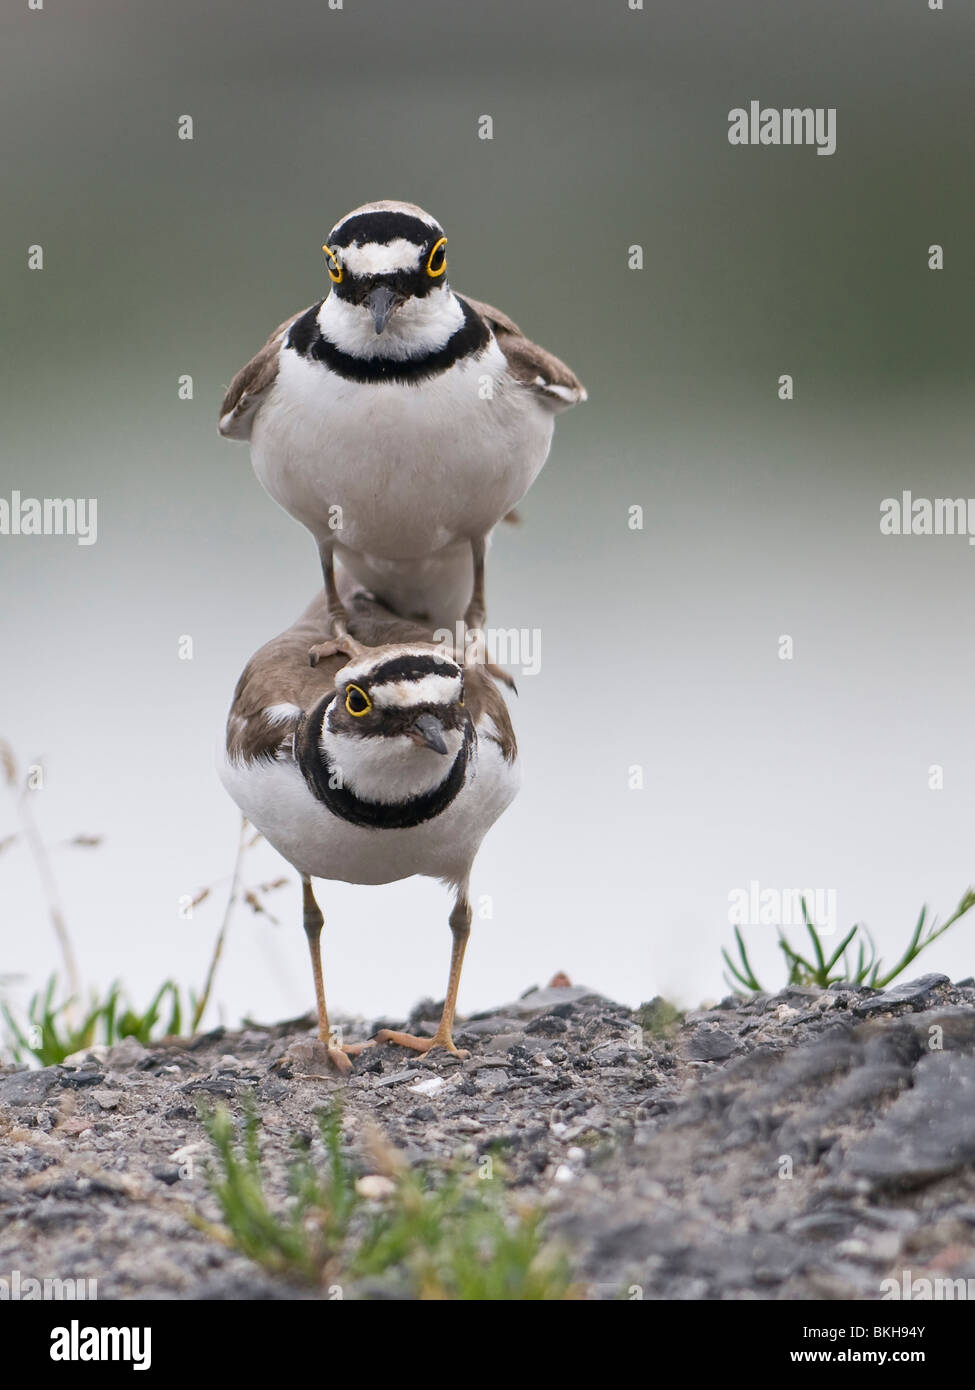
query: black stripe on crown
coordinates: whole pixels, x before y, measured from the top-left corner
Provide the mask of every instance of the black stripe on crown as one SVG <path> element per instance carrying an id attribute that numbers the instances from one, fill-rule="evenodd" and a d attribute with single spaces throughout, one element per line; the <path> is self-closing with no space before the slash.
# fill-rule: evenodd
<path id="1" fill-rule="evenodd" d="M 456 296 L 464 314 L 464 321 L 441 348 L 417 357 L 401 360 L 382 357 L 359 358 L 343 351 L 322 335 L 317 319 L 323 300 L 313 306 L 292 325 L 285 344 L 307 359 L 319 361 L 344 378 L 366 383 L 394 382 L 415 384 L 447 370 L 463 358 L 480 355 L 491 341 L 490 329 L 465 300 Z"/>
<path id="2" fill-rule="evenodd" d="M 332 232 L 328 243 L 333 249 L 370 243 L 387 244 L 393 240 L 401 238 L 422 247 L 444 235 L 438 224 L 431 225 L 411 214 L 395 211 L 377 211 L 358 214 L 345 219 Z"/>
<path id="3" fill-rule="evenodd" d="M 418 681 L 429 675 L 441 675 L 449 677 L 458 677 L 462 674 L 459 667 L 447 658 L 431 653 L 408 653 L 393 658 L 376 666 L 365 678 L 370 689 L 377 685 L 400 681 Z"/>
<path id="4" fill-rule="evenodd" d="M 304 719 L 295 734 L 294 745 L 296 762 L 311 792 L 333 814 L 354 825 L 381 830 L 411 828 L 432 819 L 447 809 L 463 787 L 475 740 L 473 725 L 468 720 L 462 745 L 445 779 L 431 790 L 400 802 L 385 803 L 363 800 L 345 786 L 331 785 L 336 771 L 321 747 L 318 735 L 321 730 L 327 707 L 334 697 L 330 695 Z"/>

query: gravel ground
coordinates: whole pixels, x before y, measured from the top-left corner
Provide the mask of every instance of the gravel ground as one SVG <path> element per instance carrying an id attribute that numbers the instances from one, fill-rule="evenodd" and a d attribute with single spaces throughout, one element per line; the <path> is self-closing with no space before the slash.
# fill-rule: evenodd
<path id="1" fill-rule="evenodd" d="M 975 1278 L 975 984 L 929 975 L 881 993 L 842 986 L 728 1000 L 670 1023 L 660 1000 L 633 1012 L 581 988 L 555 984 L 458 1026 L 457 1039 L 471 1057 L 419 1059 L 387 1044 L 361 1055 L 348 1081 L 329 1073 L 308 1021 L 165 1041 L 147 1050 L 132 1039 L 43 1070 L 0 1068 L 0 1276 L 97 1278 L 99 1298 L 215 1298 L 309 1297 L 191 1224 L 190 1216 L 219 1220 L 199 1165 L 210 1149 L 196 1116 L 197 1096 L 223 1101 L 237 1114 L 248 1092 L 261 1115 L 270 1192 L 284 1194 L 286 1165 L 296 1131 L 312 1136 L 315 1111 L 336 1092 L 343 1094 L 345 1135 L 358 1174 L 371 1173 L 365 1137 L 372 1123 L 413 1163 L 454 1158 L 473 1163 L 501 1140 L 513 1193 L 545 1206 L 548 1232 L 568 1249 L 579 1292 L 588 1298 L 878 1299 L 886 1277 Z M 403 1291 L 394 1271 L 344 1296 L 396 1297 Z M 439 1012 L 426 1000 L 407 1022 L 417 1032 Z M 347 1024 L 352 1037 L 392 1020 Z"/>

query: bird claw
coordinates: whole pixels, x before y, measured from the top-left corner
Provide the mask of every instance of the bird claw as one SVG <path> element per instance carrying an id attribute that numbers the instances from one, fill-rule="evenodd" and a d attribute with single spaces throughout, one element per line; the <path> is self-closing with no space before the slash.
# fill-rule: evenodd
<path id="1" fill-rule="evenodd" d="M 383 1028 L 376 1034 L 375 1043 L 390 1042 L 424 1054 L 440 1048 L 461 1059 L 466 1059 L 471 1055 L 468 1051 L 457 1048 L 449 1034 L 436 1033 L 433 1038 L 424 1038 L 404 1032 Z"/>

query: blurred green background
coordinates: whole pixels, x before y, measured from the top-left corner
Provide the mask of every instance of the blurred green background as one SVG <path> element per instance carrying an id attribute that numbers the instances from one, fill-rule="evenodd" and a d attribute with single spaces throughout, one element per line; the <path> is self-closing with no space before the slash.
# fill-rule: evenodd
<path id="1" fill-rule="evenodd" d="M 106 835 L 97 851 L 57 851 L 56 865 L 86 976 L 103 983 L 118 974 L 141 996 L 167 975 L 199 984 L 217 925 L 218 894 L 183 921 L 178 899 L 230 872 L 237 820 L 212 771 L 213 751 L 237 675 L 250 652 L 289 622 L 320 582 L 313 541 L 260 491 L 243 447 L 218 440 L 215 423 L 223 387 L 282 317 L 326 293 L 321 240 L 350 207 L 380 196 L 419 201 L 447 227 L 454 287 L 499 305 L 582 375 L 591 401 L 559 420 L 551 461 L 522 508 L 525 524 L 498 537 L 488 575 L 492 623 L 542 630 L 542 673 L 523 682 L 515 713 L 526 768 L 526 790 L 483 848 L 473 886 L 493 915 L 476 926 L 460 1006 L 486 1007 L 560 970 L 633 1004 L 660 991 L 688 1002 L 720 993 L 729 891 L 749 885 L 835 888 L 841 923 L 865 918 L 892 955 L 924 900 L 944 914 L 975 875 L 972 598 L 975 552 L 963 538 L 880 537 L 879 502 L 906 487 L 923 496 L 972 496 L 973 12 L 955 0 L 933 13 L 923 0 L 674 0 L 452 4 L 444 0 L 324 0 L 92 1 L 71 10 L 50 0 L 40 12 L 9 4 L 1 12 L 3 495 L 97 497 L 99 542 L 0 536 L 3 658 L 0 727 L 25 761 L 43 756 L 48 779 L 35 813 L 53 843 L 82 830 Z M 447 958 L 446 894 L 418 880 L 384 889 L 325 888 L 326 972 L 334 1007 L 402 1014 L 418 995 L 442 993 Z M 281 927 L 245 915 L 236 927 L 216 993 L 224 1016 L 295 1014 L 312 1001 L 294 891 L 274 900 Z M 0 862 L 0 971 L 36 983 L 57 962 L 30 861 L 13 847 Z M 728 145 L 728 111 L 755 98 L 764 105 L 837 108 L 837 152 Z M 964 926 L 931 953 L 929 968 L 972 974 L 971 932 Z M 771 931 L 752 929 L 755 960 L 777 979 Z M 796 400 L 777 399 L 779 374 L 795 376 Z M 927 270 L 929 244 L 945 246 L 945 270 Z M 31 244 L 44 246 L 44 271 L 26 269 Z M 251 876 L 281 872 L 265 848 Z M 796 641 L 792 663 L 777 659 L 781 633 Z M 630 505 L 645 507 L 644 530 L 627 529 Z M 480 115 L 493 116 L 494 141 L 476 138 Z M 933 763 L 944 765 L 944 791 L 927 789 Z M 193 116 L 194 140 L 176 138 L 180 116 Z M 632 244 L 644 247 L 644 270 L 627 269 Z M 11 805 L 0 801 L 0 837 L 14 824 Z M 178 660 L 180 636 L 193 636 L 194 660 Z M 193 376 L 193 400 L 178 399 L 180 375 Z M 632 766 L 644 768 L 643 791 L 627 788 Z"/>

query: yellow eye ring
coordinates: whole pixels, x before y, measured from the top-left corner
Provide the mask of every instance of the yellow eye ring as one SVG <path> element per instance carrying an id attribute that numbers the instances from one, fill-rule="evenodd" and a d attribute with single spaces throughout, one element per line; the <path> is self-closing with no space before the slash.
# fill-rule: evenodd
<path id="1" fill-rule="evenodd" d="M 344 278 L 344 271 L 339 263 L 335 254 L 326 243 L 322 248 L 327 260 L 327 267 L 330 278 L 335 284 L 341 284 Z"/>
<path id="2" fill-rule="evenodd" d="M 354 717 L 362 717 L 369 713 L 373 707 L 372 702 L 368 694 L 357 685 L 351 683 L 346 689 L 345 710 Z M 354 696 L 365 702 L 363 708 L 353 708 L 352 701 Z"/>
<path id="3" fill-rule="evenodd" d="M 346 690 L 345 708 L 348 713 L 354 717 L 362 717 L 369 713 L 373 707 L 371 699 L 363 689 L 355 684 L 349 684 Z M 364 701 L 364 708 L 352 708 L 353 697 L 358 697 L 359 700 Z"/>
<path id="4" fill-rule="evenodd" d="M 447 237 L 443 235 L 435 244 L 431 250 L 425 269 L 427 275 L 431 278 L 438 278 L 444 274 L 446 270 L 446 253 L 444 249 L 443 253 L 441 263 L 438 269 L 433 268 L 434 259 L 441 250 L 447 243 Z"/>

